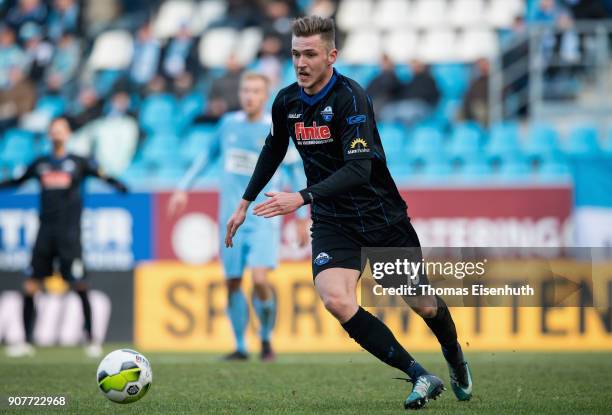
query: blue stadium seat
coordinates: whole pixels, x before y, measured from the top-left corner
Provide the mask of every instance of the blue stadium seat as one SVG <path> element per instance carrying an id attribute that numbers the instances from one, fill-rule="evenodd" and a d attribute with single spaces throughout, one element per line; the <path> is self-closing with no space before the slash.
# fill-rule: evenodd
<path id="1" fill-rule="evenodd" d="M 9 129 L 4 136 L 4 147 L 0 155 L 0 159 L 5 162 L 9 162 L 13 166 L 28 164 L 36 156 L 34 134 L 28 131 L 17 129 Z"/>
<path id="2" fill-rule="evenodd" d="M 583 126 L 580 126 L 571 131 L 565 147 L 566 152 L 573 155 L 595 155 L 599 153 L 601 149 L 598 139 L 597 129 L 594 126 L 587 125 Z"/>
<path id="3" fill-rule="evenodd" d="M 208 148 L 215 135 L 217 130 L 217 126 L 213 124 L 202 124 L 191 127 L 186 134 L 186 136 L 180 146 L 180 154 L 184 164 L 189 164 L 194 159 L 196 155 Z"/>
<path id="4" fill-rule="evenodd" d="M 52 118 L 62 115 L 65 111 L 66 103 L 62 97 L 57 95 L 45 95 L 38 100 L 36 106 L 36 110 L 45 112 Z"/>
<path id="5" fill-rule="evenodd" d="M 413 139 L 407 150 L 408 157 L 412 161 L 425 160 L 437 155 L 442 156 L 446 153 L 443 144 L 443 137 L 440 131 L 437 129 L 429 127 L 420 127 L 415 130 Z"/>
<path id="6" fill-rule="evenodd" d="M 518 124 L 513 122 L 494 125 L 491 131 L 490 140 L 486 148 L 486 153 L 491 160 L 499 160 L 505 155 L 517 153 L 521 153 L 521 150 L 519 142 Z"/>
<path id="7" fill-rule="evenodd" d="M 449 155 L 455 160 L 464 161 L 473 156 L 478 155 L 482 152 L 482 132 L 477 123 L 467 122 L 456 126 L 451 135 L 451 139 L 449 149 Z"/>
<path id="8" fill-rule="evenodd" d="M 463 180 L 470 181 L 476 181 L 485 179 L 489 179 L 493 173 L 493 170 L 491 164 L 487 162 L 484 158 L 478 155 L 474 155 L 463 160 L 463 164 L 459 172 L 459 178 Z"/>
<path id="9" fill-rule="evenodd" d="M 176 99 L 171 94 L 158 94 L 147 97 L 143 100 L 140 113 L 140 124 L 147 133 L 151 133 L 157 131 L 176 131 L 178 127 L 178 121 L 181 119 L 178 115 L 178 111 Z"/>
<path id="10" fill-rule="evenodd" d="M 517 181 L 529 179 L 532 174 L 532 169 L 526 157 L 525 157 L 520 153 L 510 153 L 503 157 L 502 156 L 501 166 L 498 172 L 497 178 L 506 181 Z"/>
<path id="11" fill-rule="evenodd" d="M 546 181 L 551 180 L 557 180 L 569 177 L 571 173 L 570 169 L 567 163 L 562 162 L 553 160 L 547 160 L 541 164 L 537 171 L 537 179 Z"/>
<path id="12" fill-rule="evenodd" d="M 463 96 L 468 86 L 470 79 L 470 68 L 468 65 L 460 64 L 436 64 L 431 67 L 432 74 L 436 80 L 442 95 L 447 98 L 461 99 Z"/>
<path id="13" fill-rule="evenodd" d="M 168 161 L 173 162 L 180 166 L 181 162 L 179 151 L 179 141 L 177 136 L 170 133 L 164 133 L 158 132 L 158 133 L 149 137 L 143 145 L 142 154 L 142 161 L 150 166 L 158 166 Z"/>
<path id="14" fill-rule="evenodd" d="M 205 105 L 205 100 L 203 94 L 197 91 L 189 94 L 182 98 L 178 103 L 180 111 L 181 117 L 180 121 L 181 125 L 180 124 L 181 129 L 185 127 L 191 123 L 199 114 L 203 112 Z"/>
<path id="15" fill-rule="evenodd" d="M 560 149 L 558 141 L 558 134 L 552 125 L 541 123 L 535 123 L 530 128 L 527 141 L 525 145 L 525 151 L 528 157 L 532 160 L 542 160 L 545 158 L 559 153 Z"/>
<path id="16" fill-rule="evenodd" d="M 428 180 L 445 180 L 452 176 L 454 172 L 452 162 L 448 158 L 443 155 L 431 155 L 426 159 L 424 161 L 424 167 L 421 174 L 421 178 Z"/>

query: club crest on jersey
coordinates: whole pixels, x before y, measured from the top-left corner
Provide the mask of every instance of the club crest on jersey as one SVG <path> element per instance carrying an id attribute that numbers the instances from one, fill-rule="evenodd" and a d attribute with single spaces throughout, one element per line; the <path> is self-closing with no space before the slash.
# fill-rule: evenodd
<path id="1" fill-rule="evenodd" d="M 332 120 L 333 116 L 333 112 L 331 106 L 328 106 L 324 108 L 324 110 L 320 113 L 325 122 L 329 122 Z"/>
<path id="2" fill-rule="evenodd" d="M 294 130 L 296 142 L 301 145 L 318 144 L 323 144 L 334 140 L 331 137 L 331 131 L 329 127 L 325 125 L 321 126 L 317 126 L 315 121 L 312 126 L 305 126 L 303 122 L 299 122 L 295 124 Z"/>
<path id="3" fill-rule="evenodd" d="M 318 254 L 314 261 L 315 264 L 319 266 L 321 266 L 327 264 L 331 260 L 331 256 L 324 252 L 322 252 Z"/>

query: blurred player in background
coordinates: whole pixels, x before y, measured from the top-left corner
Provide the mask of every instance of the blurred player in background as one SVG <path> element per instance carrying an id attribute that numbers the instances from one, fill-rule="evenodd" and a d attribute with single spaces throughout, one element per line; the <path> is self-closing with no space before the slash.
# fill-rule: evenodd
<path id="1" fill-rule="evenodd" d="M 208 149 L 197 157 L 169 201 L 168 212 L 172 217 L 183 210 L 187 203 L 187 191 L 200 171 L 220 157 L 224 165 L 220 186 L 220 226 L 223 230 L 234 208 L 239 202 L 255 167 L 256 162 L 271 124 L 271 116 L 264 111 L 269 95 L 269 81 L 265 76 L 254 72 L 246 72 L 241 79 L 239 91 L 241 111 L 227 113 L 221 120 L 213 142 Z M 228 360 L 246 360 L 248 356 L 245 340 L 245 334 L 249 318 L 248 303 L 241 287 L 242 276 L 246 267 L 251 269 L 254 287 L 253 307 L 260 321 L 261 357 L 264 361 L 272 360 L 274 355 L 271 345 L 271 333 L 276 319 L 276 300 L 271 286 L 268 281 L 268 272 L 277 266 L 281 225 L 280 217 L 270 221 L 251 215 L 244 225 L 246 229 L 235 242 L 237 249 L 231 250 L 222 245 L 220 249 L 228 290 L 228 311 L 236 341 L 237 350 L 224 357 Z M 285 170 L 295 190 L 305 182 L 300 159 L 296 154 L 293 160 L 286 159 Z M 298 210 L 298 237 L 300 245 L 305 245 L 308 241 L 306 210 Z M 281 175 L 275 175 L 267 187 L 268 191 L 280 190 Z"/>
<path id="2" fill-rule="evenodd" d="M 71 129 L 66 118 L 57 118 L 52 121 L 49 128 L 49 134 L 52 144 L 52 154 L 38 158 L 28 166 L 26 170 L 20 177 L 6 181 L 0 182 L 0 189 L 18 186 L 30 179 L 37 179 L 40 185 L 40 224 L 30 264 L 23 287 L 23 296 L 24 300 L 23 315 L 25 343 L 10 346 L 7 350 L 8 356 L 17 357 L 35 354 L 32 344 L 35 315 L 34 295 L 42 289 L 42 279 L 53 275 L 55 259 L 59 261 L 59 270 L 63 278 L 81 299 L 87 345 L 85 351 L 90 357 L 98 357 L 102 354 L 101 339 L 93 339 L 91 309 L 88 297 L 88 288 L 82 256 L 81 238 L 82 186 L 85 178 L 89 176 L 97 177 L 105 181 L 122 193 L 128 192 L 126 186 L 117 180 L 103 174 L 94 161 L 68 153 L 67 144 L 71 135 Z"/>
<path id="3" fill-rule="evenodd" d="M 403 404 L 408 409 L 418 409 L 439 396 L 444 389 L 442 380 L 425 370 L 402 346 L 383 322 L 358 305 L 356 294 L 356 286 L 362 270 L 361 247 L 420 247 L 419 239 L 406 213 L 407 208 L 387 168 L 385 155 L 377 128 L 371 101 L 359 84 L 339 74 L 333 67 L 336 57 L 334 20 L 313 16 L 295 20 L 293 26 L 292 53 L 297 82 L 279 91 L 272 108 L 272 128 L 257 162 L 255 170 L 243 197 L 227 224 L 226 246 L 234 246 L 233 237 L 247 216 L 249 207 L 272 177 L 285 156 L 291 138 L 303 159 L 309 187 L 294 193 L 268 192 L 269 199 L 252 209 L 257 216 L 271 218 L 290 213 L 306 204 L 312 204 L 312 265 L 315 287 L 325 306 L 357 343 L 380 360 L 406 373 L 414 387 Z M 457 338 L 456 327 L 442 298 L 430 296 L 411 297 L 410 307 L 422 317 L 439 341 L 448 364 L 453 390 L 459 400 L 470 400 L 472 392 L 472 380 Z"/>

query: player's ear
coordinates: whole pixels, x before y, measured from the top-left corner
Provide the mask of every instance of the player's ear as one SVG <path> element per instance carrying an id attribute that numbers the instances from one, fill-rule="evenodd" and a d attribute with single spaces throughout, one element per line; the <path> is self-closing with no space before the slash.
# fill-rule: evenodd
<path id="1" fill-rule="evenodd" d="M 328 54 L 328 63 L 329 65 L 333 65 L 336 61 L 337 60 L 338 50 L 335 48 L 334 48 L 330 50 Z"/>

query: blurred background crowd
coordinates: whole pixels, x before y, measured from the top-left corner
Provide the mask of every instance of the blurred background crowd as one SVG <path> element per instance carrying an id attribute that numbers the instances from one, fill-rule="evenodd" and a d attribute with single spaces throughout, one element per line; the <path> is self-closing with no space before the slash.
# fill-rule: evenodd
<path id="1" fill-rule="evenodd" d="M 588 103 L 600 108 L 608 76 L 611 0 L 256 0 L 167 0 L 0 0 L 0 178 L 15 174 L 37 155 L 49 150 L 45 131 L 52 117 L 67 115 L 75 132 L 71 145 L 74 152 L 96 157 L 107 172 L 124 177 L 133 187 L 150 190 L 172 187 L 198 152 L 204 152 L 222 114 L 239 109 L 237 91 L 241 72 L 252 68 L 270 77 L 274 92 L 294 81 L 290 51 L 292 18 L 308 13 L 336 18 L 340 72 L 359 81 L 372 97 L 390 167 L 398 180 L 465 180 L 548 181 L 563 180 L 569 173 L 567 155 L 612 152 L 612 137 L 601 117 L 591 116 L 567 125 L 568 114 L 593 114 Z M 200 185 L 214 184 L 221 167 L 217 165 L 203 173 Z"/>

